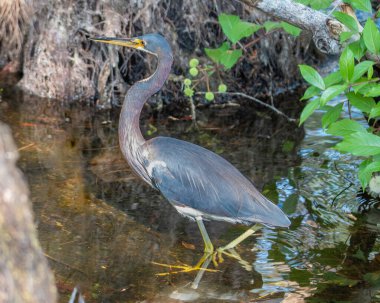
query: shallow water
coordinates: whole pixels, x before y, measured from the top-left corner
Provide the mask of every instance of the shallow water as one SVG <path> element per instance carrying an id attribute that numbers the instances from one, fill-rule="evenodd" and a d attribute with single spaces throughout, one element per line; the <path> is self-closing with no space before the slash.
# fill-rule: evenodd
<path id="1" fill-rule="evenodd" d="M 319 125 L 319 116 L 323 113 L 316 113 L 303 130 L 269 113 L 249 112 L 234 107 L 204 110 L 198 114 L 202 126 L 199 131 L 190 130 L 190 122 L 163 118 L 146 118 L 142 120 L 142 129 L 146 136 L 166 135 L 187 140 L 204 146 L 223 156 L 233 163 L 290 216 L 293 225 L 288 229 L 271 229 L 265 227 L 236 248 L 242 261 L 227 257 L 216 269 L 205 272 L 196 289 L 191 288 L 198 272 L 173 274 L 177 269 L 160 266 L 155 263 L 183 266 L 196 264 L 202 256 L 203 243 L 196 224 L 181 216 L 155 191 L 146 186 L 132 174 L 119 152 L 117 134 L 117 113 L 97 112 L 88 108 L 66 107 L 60 104 L 23 96 L 5 87 L 0 101 L 0 119 L 10 125 L 21 153 L 19 164 L 28 179 L 41 244 L 55 273 L 61 302 L 67 302 L 73 288 L 78 285 L 88 302 L 257 302 L 380 302 L 380 256 L 379 251 L 380 211 L 358 194 L 359 188 L 355 175 L 355 165 L 359 160 L 332 150 L 330 146 L 339 139 L 324 134 Z M 206 222 L 206 227 L 215 246 L 225 245 L 248 227 L 218 222 Z M 209 269 L 215 269 L 210 263 Z"/>

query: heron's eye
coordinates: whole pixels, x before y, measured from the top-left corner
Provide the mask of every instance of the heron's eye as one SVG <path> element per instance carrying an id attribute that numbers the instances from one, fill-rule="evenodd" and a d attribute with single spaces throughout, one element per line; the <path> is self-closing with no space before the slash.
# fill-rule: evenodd
<path id="1" fill-rule="evenodd" d="M 135 43 L 135 47 L 138 48 L 145 48 L 145 42 L 143 40 L 139 39 L 135 39 L 133 42 Z"/>

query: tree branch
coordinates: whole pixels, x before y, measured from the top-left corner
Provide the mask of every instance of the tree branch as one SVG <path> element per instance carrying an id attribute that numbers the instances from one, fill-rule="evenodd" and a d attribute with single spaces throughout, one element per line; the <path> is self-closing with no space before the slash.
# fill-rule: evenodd
<path id="1" fill-rule="evenodd" d="M 247 5 L 258 9 L 267 14 L 311 32 L 313 36 L 313 40 L 316 46 L 321 52 L 333 55 L 339 54 L 342 48 L 339 42 L 339 34 L 344 31 L 345 27 L 343 24 L 338 21 L 319 11 L 314 10 L 304 5 L 295 2 L 291 0 L 240 0 Z"/>

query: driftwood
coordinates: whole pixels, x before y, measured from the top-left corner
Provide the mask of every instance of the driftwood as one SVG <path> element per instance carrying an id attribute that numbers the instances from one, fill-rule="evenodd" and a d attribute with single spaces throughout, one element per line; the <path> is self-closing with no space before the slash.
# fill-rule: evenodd
<path id="1" fill-rule="evenodd" d="M 8 127 L 0 123 L 0 240 L 0 302 L 19 303 L 43 302 L 50 303 L 56 301 L 56 292 L 53 275 L 50 271 L 46 260 L 41 249 L 37 238 L 35 225 L 34 225 L 28 189 L 25 181 L 20 171 L 16 166 L 16 162 L 18 158 L 18 153 L 12 138 Z"/>

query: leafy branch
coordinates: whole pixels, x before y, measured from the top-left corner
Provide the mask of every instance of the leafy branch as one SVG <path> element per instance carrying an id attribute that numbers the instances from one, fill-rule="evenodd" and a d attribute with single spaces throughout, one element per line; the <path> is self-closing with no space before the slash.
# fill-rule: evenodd
<path id="1" fill-rule="evenodd" d="M 358 40 L 348 43 L 339 58 L 339 70 L 332 73 L 324 78 L 311 66 L 303 65 L 299 66 L 301 74 L 310 85 L 300 100 L 309 100 L 300 116 L 300 124 L 304 123 L 316 109 L 326 111 L 321 120 L 322 126 L 331 135 L 342 137 L 342 141 L 334 146 L 337 150 L 365 158 L 359 167 L 358 177 L 364 191 L 368 185 L 373 173 L 380 171 L 380 143 L 379 130 L 376 126 L 376 122 L 380 117 L 380 104 L 374 100 L 380 96 L 380 79 L 374 76 L 374 66 L 379 64 L 380 46 L 380 33 L 372 17 L 366 20 L 364 27 L 357 23 L 356 19 L 349 15 L 341 12 L 334 12 L 334 16 L 345 25 L 347 31 L 340 33 L 340 39 L 342 43 L 348 41 L 356 35 Z M 369 0 L 347 0 L 354 8 L 372 13 L 372 8 Z M 351 118 L 351 107 L 354 107 L 363 113 L 368 125 L 366 127 Z M 341 119 L 341 114 L 345 104 L 349 111 L 349 119 Z M 340 102 L 334 106 L 329 104 L 337 96 L 343 96 Z M 375 58 L 375 60 L 367 60 L 367 58 Z M 378 13 L 372 16 L 378 17 Z"/>

